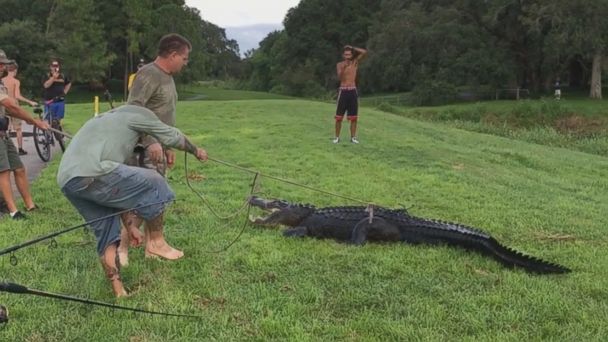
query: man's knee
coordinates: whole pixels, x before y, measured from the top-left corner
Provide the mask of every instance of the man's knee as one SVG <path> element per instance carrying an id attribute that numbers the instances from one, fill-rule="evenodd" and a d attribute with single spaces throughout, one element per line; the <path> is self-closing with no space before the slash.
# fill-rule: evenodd
<path id="1" fill-rule="evenodd" d="M 26 176 L 26 171 L 25 167 L 21 167 L 17 169 L 16 169 L 13 171 L 16 176 Z"/>
<path id="2" fill-rule="evenodd" d="M 335 117 L 335 121 L 338 122 L 342 122 L 344 118 L 344 115 L 336 115 Z"/>

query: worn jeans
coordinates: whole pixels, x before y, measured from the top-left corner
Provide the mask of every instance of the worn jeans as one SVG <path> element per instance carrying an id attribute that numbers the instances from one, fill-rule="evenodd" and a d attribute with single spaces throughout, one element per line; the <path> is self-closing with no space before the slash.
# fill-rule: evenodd
<path id="1" fill-rule="evenodd" d="M 67 182 L 61 190 L 87 222 L 131 208 L 143 207 L 135 210 L 136 214 L 146 220 L 150 220 L 161 214 L 169 203 L 176 197 L 165 179 L 154 170 L 124 165 L 120 166 L 106 175 L 94 177 L 76 177 Z M 120 215 L 112 217 L 89 224 L 94 233 L 97 240 L 97 251 L 100 256 L 104 254 L 106 248 L 111 245 L 120 241 Z"/>

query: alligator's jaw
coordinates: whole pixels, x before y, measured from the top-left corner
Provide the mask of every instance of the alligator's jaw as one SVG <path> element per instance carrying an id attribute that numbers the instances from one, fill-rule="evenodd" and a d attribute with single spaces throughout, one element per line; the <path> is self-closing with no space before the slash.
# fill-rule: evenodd
<path id="1" fill-rule="evenodd" d="M 271 201 L 266 200 L 260 197 L 255 196 L 251 196 L 248 201 L 250 205 L 258 207 L 262 209 L 267 209 L 268 205 Z"/>

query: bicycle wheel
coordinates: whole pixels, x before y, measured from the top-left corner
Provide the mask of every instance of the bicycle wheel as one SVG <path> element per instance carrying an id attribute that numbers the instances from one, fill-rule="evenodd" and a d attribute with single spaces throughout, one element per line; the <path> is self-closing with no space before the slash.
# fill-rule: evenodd
<path id="1" fill-rule="evenodd" d="M 41 130 L 35 126 L 33 128 L 33 135 L 34 143 L 37 153 L 43 162 L 48 162 L 51 156 L 50 135 L 47 131 Z"/>

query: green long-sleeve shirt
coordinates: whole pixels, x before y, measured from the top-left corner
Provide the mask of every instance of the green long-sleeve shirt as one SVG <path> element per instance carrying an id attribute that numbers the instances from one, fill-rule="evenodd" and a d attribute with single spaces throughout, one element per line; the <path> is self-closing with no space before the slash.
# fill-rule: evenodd
<path id="1" fill-rule="evenodd" d="M 57 182 L 61 188 L 70 180 L 75 177 L 95 177 L 109 173 L 132 156 L 135 145 L 140 137 L 147 134 L 153 136 L 163 145 L 183 149 L 185 145 L 185 137 L 179 130 L 161 122 L 154 113 L 145 108 L 131 105 L 125 105 L 88 120 L 72 139 L 62 158 L 57 176 Z"/>

